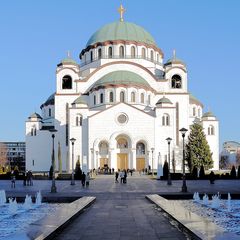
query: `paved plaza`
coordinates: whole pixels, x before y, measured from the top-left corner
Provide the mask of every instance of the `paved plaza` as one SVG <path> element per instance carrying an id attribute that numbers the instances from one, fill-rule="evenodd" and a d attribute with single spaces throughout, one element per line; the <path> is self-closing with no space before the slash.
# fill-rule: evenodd
<path id="1" fill-rule="evenodd" d="M 10 181 L 0 181 L 0 189 L 5 189 L 8 196 L 16 196 L 20 197 L 28 194 L 35 195 L 37 191 L 41 190 L 42 195 L 47 198 L 52 197 L 61 200 L 62 197 L 96 196 L 96 202 L 88 208 L 60 232 L 54 239 L 72 240 L 77 239 L 149 239 L 187 239 L 187 236 L 183 233 L 167 218 L 163 212 L 145 198 L 146 194 L 160 194 L 179 195 L 181 190 L 182 181 L 173 181 L 171 186 L 168 186 L 166 181 L 153 180 L 148 176 L 136 174 L 133 176 L 128 176 L 127 184 L 115 183 L 113 175 L 98 175 L 95 179 L 90 181 L 90 188 L 82 188 L 80 181 L 76 181 L 76 185 L 71 186 L 69 181 L 56 181 L 57 189 L 58 193 L 50 193 L 51 181 L 47 180 L 35 180 L 32 186 L 23 186 L 23 181 L 17 181 L 15 189 L 12 189 Z M 219 192 L 222 194 L 227 193 L 240 194 L 240 180 L 217 180 L 215 184 L 211 184 L 206 180 L 199 180 L 197 181 L 187 181 L 188 191 L 190 193 L 197 191 L 201 193 L 215 193 Z"/>

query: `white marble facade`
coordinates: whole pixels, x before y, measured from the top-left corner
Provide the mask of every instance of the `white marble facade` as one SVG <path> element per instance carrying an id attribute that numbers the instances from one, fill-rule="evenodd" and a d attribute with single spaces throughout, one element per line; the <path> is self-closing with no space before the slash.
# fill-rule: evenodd
<path id="1" fill-rule="evenodd" d="M 103 167 L 105 163 L 111 168 L 123 168 L 138 169 L 150 166 L 156 169 L 162 165 L 168 154 L 168 145 L 165 139 L 169 137 L 173 139 L 170 145 L 171 153 L 171 159 L 175 159 L 176 170 L 182 170 L 182 137 L 178 130 L 183 127 L 189 129 L 191 124 L 195 121 L 199 121 L 203 126 L 213 155 L 214 169 L 218 169 L 219 161 L 219 123 L 215 116 L 210 112 L 203 114 L 203 104 L 189 93 L 188 88 L 187 68 L 184 62 L 176 58 L 174 52 L 173 58 L 165 62 L 162 51 L 157 45 L 151 35 L 142 28 L 134 24 L 122 21 L 106 25 L 93 34 L 86 46 L 80 53 L 80 63 L 76 62 L 68 56 L 57 65 L 56 74 L 56 91 L 41 106 L 41 114 L 33 113 L 26 122 L 26 168 L 35 171 L 48 171 L 51 164 L 52 141 L 50 129 L 56 128 L 55 146 L 56 166 L 58 170 L 59 156 L 61 154 L 62 170 L 69 172 L 72 168 L 72 147 L 70 139 L 75 137 L 74 152 L 74 167 L 77 160 L 88 169 Z"/>

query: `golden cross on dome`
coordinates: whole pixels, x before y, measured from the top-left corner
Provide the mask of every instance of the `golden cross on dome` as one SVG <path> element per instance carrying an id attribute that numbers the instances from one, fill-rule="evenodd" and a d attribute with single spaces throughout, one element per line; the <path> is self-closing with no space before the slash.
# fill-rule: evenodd
<path id="1" fill-rule="evenodd" d="M 118 9 L 119 14 L 120 12 L 120 21 L 123 22 L 123 15 L 126 10 L 127 9 L 123 8 L 122 3 Z"/>
<path id="2" fill-rule="evenodd" d="M 176 50 L 174 48 L 173 53 L 173 59 L 176 59 Z"/>
<path id="3" fill-rule="evenodd" d="M 67 52 L 67 57 L 70 58 L 71 56 L 69 49 Z"/>

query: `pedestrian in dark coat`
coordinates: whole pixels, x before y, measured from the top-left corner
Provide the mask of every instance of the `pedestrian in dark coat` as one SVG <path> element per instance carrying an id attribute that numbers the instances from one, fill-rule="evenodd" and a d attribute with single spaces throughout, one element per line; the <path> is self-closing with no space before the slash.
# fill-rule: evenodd
<path id="1" fill-rule="evenodd" d="M 85 186 L 86 178 L 86 176 L 84 172 L 82 174 L 81 181 L 83 188 Z"/>

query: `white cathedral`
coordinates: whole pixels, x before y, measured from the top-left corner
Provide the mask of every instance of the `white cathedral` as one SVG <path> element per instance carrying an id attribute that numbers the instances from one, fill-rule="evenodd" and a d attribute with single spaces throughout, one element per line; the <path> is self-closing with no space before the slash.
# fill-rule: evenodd
<path id="1" fill-rule="evenodd" d="M 171 160 L 170 169 L 182 170 L 182 136 L 179 130 L 183 127 L 187 129 L 186 140 L 192 124 L 197 121 L 202 125 L 211 150 L 214 163 L 213 169 L 219 169 L 219 123 L 215 116 L 210 112 L 203 113 L 203 104 L 188 92 L 187 68 L 184 62 L 176 58 L 175 52 L 172 59 L 165 62 L 163 52 L 157 45 L 152 36 L 144 29 L 136 24 L 123 21 L 123 10 L 121 6 L 120 20 L 103 26 L 92 35 L 79 55 L 81 63 L 76 62 L 68 56 L 57 65 L 56 74 L 56 91 L 41 106 L 41 114 L 33 113 L 26 122 L 26 169 L 36 172 L 49 171 L 51 164 L 52 146 L 52 129 L 56 129 L 55 136 L 55 146 L 56 170 L 71 172 L 73 163 L 74 168 L 77 161 L 87 170 L 101 168 L 105 166 L 116 169 L 133 169 L 140 170 L 149 166 L 161 172 L 163 163 L 168 157 L 168 145 L 167 138 L 171 138 L 170 149 Z M 71 138 L 76 139 L 72 148 Z"/>

